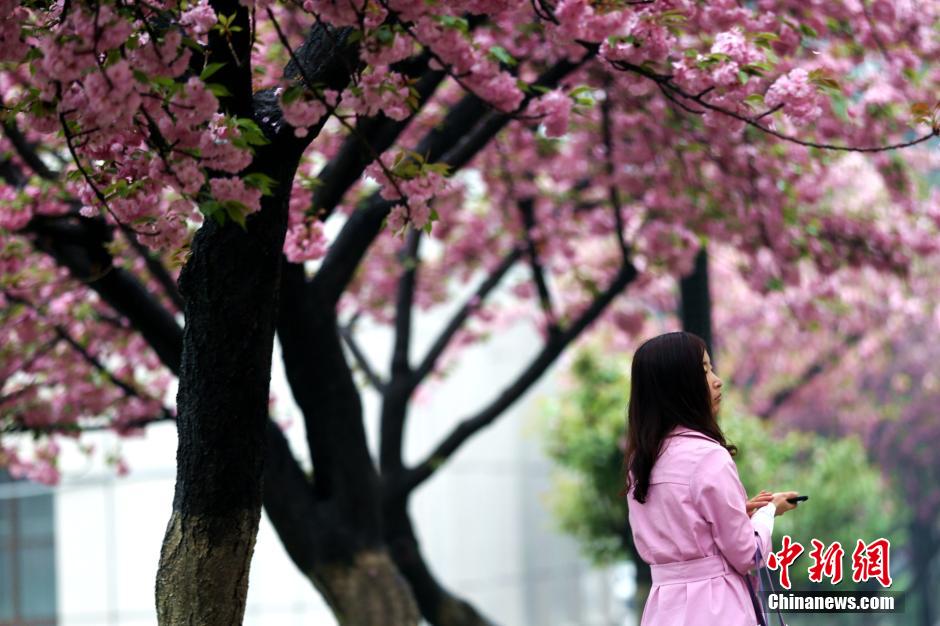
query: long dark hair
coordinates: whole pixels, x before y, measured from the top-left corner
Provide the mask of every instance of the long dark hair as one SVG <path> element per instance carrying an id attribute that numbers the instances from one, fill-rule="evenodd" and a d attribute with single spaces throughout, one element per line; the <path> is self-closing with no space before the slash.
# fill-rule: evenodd
<path id="1" fill-rule="evenodd" d="M 674 427 L 681 425 L 709 436 L 728 450 L 733 457 L 737 452 L 737 447 L 727 443 L 712 412 L 711 392 L 708 387 L 706 374 L 702 364 L 706 348 L 705 342 L 695 334 L 680 331 L 660 335 L 646 341 L 635 352 L 632 364 L 630 397 L 627 419 L 627 447 L 624 458 L 625 484 L 621 497 L 628 492 L 635 481 L 634 497 L 638 502 L 645 503 L 649 488 L 650 475 L 664 439 Z"/>

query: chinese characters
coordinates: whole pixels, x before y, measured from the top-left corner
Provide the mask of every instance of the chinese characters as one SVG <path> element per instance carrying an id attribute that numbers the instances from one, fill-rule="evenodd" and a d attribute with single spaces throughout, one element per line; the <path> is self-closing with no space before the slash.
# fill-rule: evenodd
<path id="1" fill-rule="evenodd" d="M 852 580 L 857 583 L 875 579 L 884 587 L 889 587 L 892 582 L 890 571 L 890 541 L 885 538 L 879 538 L 866 544 L 862 539 L 858 539 L 851 556 Z M 808 553 L 813 562 L 807 569 L 810 581 L 820 583 L 827 577 L 833 585 L 839 583 L 843 577 L 842 563 L 845 551 L 838 540 L 828 546 L 814 537 L 811 541 L 813 549 Z M 804 546 L 787 535 L 782 538 L 781 549 L 768 555 L 767 567 L 772 570 L 779 570 L 780 584 L 785 589 L 791 589 L 789 568 L 804 551 Z"/>

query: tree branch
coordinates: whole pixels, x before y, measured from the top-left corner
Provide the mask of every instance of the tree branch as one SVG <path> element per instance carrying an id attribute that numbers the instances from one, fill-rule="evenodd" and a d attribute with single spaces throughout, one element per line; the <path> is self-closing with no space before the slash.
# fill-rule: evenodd
<path id="1" fill-rule="evenodd" d="M 440 162 L 449 165 L 452 172 L 464 167 L 513 117 L 507 113 L 487 112 L 488 108 L 485 102 L 470 94 L 449 110 L 442 123 L 433 128 L 421 141 L 414 151 L 425 156 L 427 163 Z M 380 233 L 382 224 L 389 211 L 398 201 L 383 200 L 377 191 L 351 216 L 342 229 L 311 283 L 319 282 L 321 293 L 335 305 L 375 237 Z M 536 86 L 552 88 L 565 76 L 582 65 L 592 55 L 588 55 L 575 63 L 563 59 L 547 70 L 536 82 Z"/>
<path id="2" fill-rule="evenodd" d="M 125 224 L 120 223 L 120 228 L 133 248 L 144 260 L 152 276 L 161 284 L 167 295 L 178 309 L 182 309 L 182 302 L 177 289 L 176 284 L 161 261 L 154 257 L 150 253 L 137 239 L 133 230 Z M 21 158 L 44 180 L 53 181 L 58 179 L 59 173 L 48 169 L 39 157 L 34 148 L 26 140 L 13 121 L 8 121 L 3 124 L 4 131 L 15 147 Z M 73 199 L 71 203 L 78 209 L 78 201 Z M 24 176 L 20 175 L 21 180 L 18 184 L 26 183 Z"/>
<path id="3" fill-rule="evenodd" d="M 268 418 L 266 426 L 266 445 L 264 471 L 263 505 L 289 556 L 299 570 L 308 576 L 313 572 L 321 555 L 321 549 L 316 539 L 315 529 L 323 525 L 320 512 L 312 493 L 312 485 L 298 464 L 282 431 L 272 420 Z"/>
<path id="4" fill-rule="evenodd" d="M 412 388 L 416 387 L 424 378 L 432 372 L 439 358 L 453 337 L 469 316 L 486 298 L 493 289 L 497 286 L 508 271 L 518 260 L 522 255 L 522 246 L 514 246 L 502 261 L 480 285 L 475 292 L 464 304 L 451 319 L 433 344 L 424 358 L 414 372 L 412 378 Z"/>
<path id="5" fill-rule="evenodd" d="M 607 81 L 607 94 L 602 104 L 602 133 L 605 150 L 605 169 L 608 180 L 608 196 L 614 216 L 618 243 L 624 263 L 629 263 L 630 251 L 624 239 L 624 225 L 619 194 L 614 178 L 615 173 L 610 109 L 611 105 L 611 81 Z"/>
<path id="6" fill-rule="evenodd" d="M 339 324 L 338 327 L 340 336 L 349 349 L 357 363 L 364 373 L 374 388 L 381 394 L 386 393 L 387 383 L 381 379 L 372 366 L 367 357 L 362 351 L 355 339 L 353 332 L 355 319 L 347 324 Z"/>
<path id="7" fill-rule="evenodd" d="M 212 80 L 227 87 L 228 94 L 218 97 L 220 108 L 227 114 L 239 117 L 251 117 L 253 109 L 251 60 L 250 56 L 253 40 L 252 16 L 247 6 L 236 0 L 210 0 L 211 8 L 220 16 L 234 16 L 229 26 L 239 28 L 213 28 L 209 31 L 208 42 L 204 59 L 206 63 L 223 63 Z"/>
<path id="8" fill-rule="evenodd" d="M 73 435 L 88 432 L 115 431 L 127 432 L 146 427 L 155 423 L 175 421 L 175 417 L 167 412 L 155 417 L 141 418 L 122 423 L 118 427 L 110 420 L 100 423 L 89 424 L 73 423 L 61 423 L 27 426 L 19 422 L 14 423 L 4 427 L 0 432 L 5 433 L 25 433 L 64 434 Z"/>
<path id="9" fill-rule="evenodd" d="M 522 218 L 527 248 L 527 255 L 532 272 L 532 276 L 538 292 L 540 304 L 545 316 L 547 332 L 551 336 L 557 335 L 560 331 L 554 311 L 550 294 L 545 279 L 543 268 L 541 264 L 535 242 L 532 235 L 532 231 L 535 225 L 534 214 L 534 200 L 530 197 L 519 201 L 518 205 Z"/>
<path id="10" fill-rule="evenodd" d="M 396 302 L 395 341 L 390 369 L 393 377 L 406 376 L 410 375 L 409 353 L 411 334 L 411 323 L 413 302 L 417 279 L 417 268 L 419 263 L 418 250 L 420 242 L 420 231 L 412 227 L 408 232 L 407 241 L 399 256 L 399 260 L 403 270 L 399 283 Z"/>
<path id="11" fill-rule="evenodd" d="M 827 354 L 822 356 L 810 364 L 800 375 L 795 382 L 776 392 L 771 399 L 770 404 L 757 415 L 763 420 L 768 420 L 791 399 L 796 392 L 803 388 L 825 372 L 827 368 L 838 363 L 848 350 L 855 346 L 862 338 L 862 333 L 854 333 L 847 336 L 841 344 Z"/>
<path id="12" fill-rule="evenodd" d="M 108 305 L 129 319 L 155 351 L 162 362 L 175 372 L 178 371 L 182 331 L 174 318 L 132 273 L 113 265 L 113 259 L 105 246 L 112 241 L 112 228 L 101 218 L 87 218 L 75 215 L 57 216 L 37 216 L 32 218 L 24 230 L 35 236 L 34 243 L 37 248 L 53 257 L 59 265 L 67 268 L 73 277 L 97 292 Z"/>
<path id="13" fill-rule="evenodd" d="M 133 231 L 124 224 L 120 224 L 121 230 L 130 245 L 144 261 L 147 268 L 152 277 L 159 283 L 178 311 L 182 311 L 183 303 L 176 282 L 161 260 L 157 257 L 140 242 Z"/>
<path id="14" fill-rule="evenodd" d="M 323 298 L 311 291 L 311 283 L 305 283 L 304 268 L 298 264 L 283 264 L 280 287 L 281 295 L 277 327 L 286 374 L 293 396 L 303 415 L 307 441 L 314 469 L 313 491 L 318 502 L 332 501 L 342 520 L 356 520 L 365 536 L 381 536 L 377 496 L 379 479 L 369 453 L 362 417 L 361 400 L 343 351 L 334 308 Z"/>
<path id="15" fill-rule="evenodd" d="M 405 421 L 407 416 L 411 377 L 412 372 L 409 357 L 411 342 L 412 311 L 416 286 L 419 258 L 418 253 L 421 231 L 410 227 L 407 240 L 399 255 L 399 262 L 403 269 L 399 282 L 396 303 L 395 338 L 390 367 L 391 377 L 382 405 L 381 418 L 380 465 L 384 476 L 400 471 L 402 464 L 402 444 Z"/>
<path id="16" fill-rule="evenodd" d="M 446 74 L 443 70 L 428 70 L 428 56 L 423 55 L 404 64 L 395 64 L 394 69 L 409 77 L 421 76 L 414 88 L 418 96 L 418 106 L 406 119 L 399 121 L 388 118 L 381 114 L 375 117 L 358 119 L 353 133 L 347 137 L 337 153 L 320 171 L 317 178 L 323 183 L 315 189 L 311 208 L 319 214 L 322 221 L 330 215 L 348 190 L 361 176 L 365 168 L 374 158 L 374 154 L 380 154 L 390 147 L 430 98 Z"/>
<path id="17" fill-rule="evenodd" d="M 48 168 L 36 152 L 35 147 L 28 142 L 14 121 L 11 119 L 3 123 L 3 129 L 5 134 L 13 145 L 17 153 L 26 165 L 30 167 L 37 175 L 46 180 L 56 180 L 57 174 Z"/>
<path id="18" fill-rule="evenodd" d="M 646 68 L 624 61 L 610 61 L 613 67 L 638 74 L 654 81 L 665 95 L 683 109 L 694 114 L 704 113 L 690 108 L 684 101 L 692 102 L 706 109 L 711 110 L 740 121 L 768 135 L 803 146 L 826 150 L 868 153 L 887 151 L 915 146 L 939 135 L 940 129 L 932 129 L 930 133 L 908 141 L 882 146 L 870 146 L 860 147 L 823 143 L 804 140 L 794 136 L 785 134 L 760 124 L 758 120 L 766 114 L 754 118 L 743 115 L 725 107 L 708 102 L 705 98 L 706 92 L 698 94 L 689 94 L 672 82 L 672 76 L 660 74 Z"/>
<path id="19" fill-rule="evenodd" d="M 546 342 L 541 350 L 523 372 L 486 407 L 473 416 L 462 420 L 451 434 L 441 442 L 425 460 L 408 470 L 399 487 L 409 493 L 436 472 L 464 442 L 476 433 L 490 424 L 527 391 L 532 384 L 539 378 L 563 351 L 565 347 L 601 315 L 606 308 L 621 291 L 636 278 L 637 272 L 631 263 L 622 266 L 611 283 L 577 319 L 557 337 Z"/>

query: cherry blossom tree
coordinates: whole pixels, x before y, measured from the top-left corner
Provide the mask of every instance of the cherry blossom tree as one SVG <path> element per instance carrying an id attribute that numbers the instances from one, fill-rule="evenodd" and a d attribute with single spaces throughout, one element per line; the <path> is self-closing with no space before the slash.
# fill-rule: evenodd
<path id="1" fill-rule="evenodd" d="M 831 274 L 847 264 L 881 274 L 905 274 L 913 257 L 934 251 L 936 219 L 916 180 L 928 163 L 921 150 L 936 134 L 937 7 L 931 2 L 694 2 L 690 0 L 462 0 L 453 2 L 384 0 L 69 2 L 0 2 L 0 54 L 3 106 L 0 220 L 3 462 L 17 474 L 52 483 L 58 446 L 92 427 L 131 433 L 156 420 L 176 420 L 179 436 L 177 486 L 156 586 L 160 623 L 240 623 L 262 501 L 288 552 L 345 623 L 415 623 L 419 611 L 432 624 L 483 623 L 477 610 L 440 584 L 423 558 L 408 512 L 409 496 L 473 435 L 496 420 L 586 328 L 603 318 L 627 337 L 638 332 L 650 309 L 663 310 L 676 276 L 689 272 L 702 242 L 718 242 L 739 250 L 749 278 L 764 288 Z M 469 416 L 419 462 L 408 466 L 401 455 L 409 404 L 422 383 L 441 373 L 462 348 L 519 317 L 534 321 L 544 340 L 530 363 L 479 413 Z M 271 353 L 276 332 L 313 461 L 313 479 L 304 473 L 268 412 Z M 829 174 L 844 152 L 868 154 L 890 198 L 884 213 L 874 216 L 831 200 L 844 184 Z M 480 281 L 425 355 L 412 359 L 412 310 L 446 303 L 458 285 Z M 394 356 L 384 373 L 365 361 L 353 325 L 364 316 L 394 328 Z M 353 363 L 382 394 L 381 443 L 375 464 L 366 444 Z M 515 264 L 527 266 L 526 281 L 512 278 Z M 164 400 L 175 379 L 179 381 L 175 403 Z"/>

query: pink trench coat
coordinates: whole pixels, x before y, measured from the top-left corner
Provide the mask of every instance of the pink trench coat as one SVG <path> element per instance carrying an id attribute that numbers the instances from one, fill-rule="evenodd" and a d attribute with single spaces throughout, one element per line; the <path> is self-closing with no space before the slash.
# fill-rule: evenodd
<path id="1" fill-rule="evenodd" d="M 772 519 L 769 528 L 749 518 L 745 510 L 746 495 L 731 455 L 710 437 L 680 425 L 667 437 L 651 475 L 651 484 L 645 504 L 638 503 L 628 492 L 629 519 L 637 549 L 642 559 L 652 566 L 652 586 L 641 620 L 641 626 L 755 626 L 757 619 L 743 575 L 754 566 L 755 546 L 760 545 L 765 564 L 771 545 Z"/>

